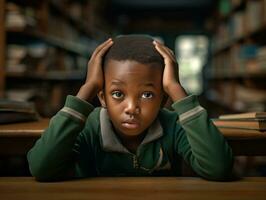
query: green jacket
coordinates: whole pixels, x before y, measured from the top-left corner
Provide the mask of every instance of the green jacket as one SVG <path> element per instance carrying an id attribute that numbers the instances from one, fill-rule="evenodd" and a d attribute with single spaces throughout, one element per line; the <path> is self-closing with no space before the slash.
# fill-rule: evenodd
<path id="1" fill-rule="evenodd" d="M 86 102 L 73 96 L 68 96 L 65 105 L 51 120 L 48 128 L 30 151 L 27 156 L 31 173 L 38 181 L 48 181 L 59 180 L 69 178 L 81 178 L 93 176 L 139 176 L 180 175 L 181 171 L 181 165 L 183 158 L 197 174 L 207 179 L 216 180 L 223 180 L 231 174 L 233 158 L 231 149 L 221 134 L 208 117 L 205 109 L 200 106 L 196 97 L 192 95 L 185 98 L 173 104 L 174 111 L 170 111 L 165 109 L 160 110 L 157 118 L 150 127 L 143 141 L 137 150 L 136 154 L 129 152 L 121 143 L 115 134 L 105 108 L 93 108 L 93 106 Z"/>

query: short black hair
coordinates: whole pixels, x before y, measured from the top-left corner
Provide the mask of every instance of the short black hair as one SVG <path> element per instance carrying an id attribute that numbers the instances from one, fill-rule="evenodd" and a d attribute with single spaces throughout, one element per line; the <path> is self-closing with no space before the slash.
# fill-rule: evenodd
<path id="1" fill-rule="evenodd" d="M 160 54 L 155 48 L 154 44 L 153 43 L 154 39 L 150 36 L 144 35 L 123 35 L 117 37 L 113 39 L 114 42 L 103 58 L 103 66 L 105 67 L 106 63 L 110 60 L 114 60 L 121 61 L 127 60 L 136 61 L 142 64 L 157 64 L 161 67 L 163 68 L 164 64 L 164 62 L 163 58 Z"/>

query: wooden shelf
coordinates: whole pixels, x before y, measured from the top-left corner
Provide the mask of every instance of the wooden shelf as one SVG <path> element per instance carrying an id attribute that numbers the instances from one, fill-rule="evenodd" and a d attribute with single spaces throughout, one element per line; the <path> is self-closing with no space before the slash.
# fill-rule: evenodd
<path id="1" fill-rule="evenodd" d="M 5 1 L 0 1 L 0 53 L 1 51 L 0 58 L 0 97 L 1 99 L 4 95 L 5 81 L 5 55 L 5 48 L 6 46 L 5 41 L 5 37 L 6 37 L 4 25 L 5 25 L 5 13 L 3 8 L 5 7 Z"/>
<path id="2" fill-rule="evenodd" d="M 49 81 L 81 81 L 85 79 L 86 75 L 87 74 L 83 71 L 47 71 L 49 72 L 41 73 L 28 73 L 30 72 L 22 73 L 17 73 L 7 72 L 6 77 L 7 75 L 7 78 L 26 79 L 42 80 Z"/>
<path id="3" fill-rule="evenodd" d="M 64 102 L 66 95 L 76 93 L 86 78 L 86 66 L 89 59 L 100 40 L 108 37 L 97 29 L 93 20 L 95 19 L 95 13 L 89 11 L 94 9 L 95 4 L 90 0 L 78 1 L 73 1 L 41 0 L 37 2 L 33 0 L 26 1 L 20 0 L 16 0 L 8 1 L 4 0 L 0 2 L 0 52 L 3 52 L 0 56 L 0 97 L 4 97 L 12 99 L 19 97 L 26 101 L 32 98 L 27 96 L 27 90 L 37 90 L 38 96 L 33 100 L 39 112 L 44 117 L 51 117 L 61 108 Z M 15 23 L 20 19 L 22 23 Z"/>
<path id="4" fill-rule="evenodd" d="M 256 40 L 256 37 L 260 35 L 261 35 L 265 36 L 266 32 L 266 24 L 257 30 L 251 32 L 247 32 L 246 34 L 242 36 L 237 38 L 233 38 L 229 40 L 229 41 L 225 43 L 221 46 L 214 49 L 212 54 L 215 56 L 216 55 L 229 49 L 234 45 L 240 43 L 244 42 L 242 41 L 253 39 L 251 40 Z"/>
<path id="5" fill-rule="evenodd" d="M 48 44 L 64 50 L 87 58 L 92 54 L 94 47 L 90 47 L 81 43 L 79 44 L 75 42 L 71 42 L 64 40 L 66 39 L 59 38 L 55 36 L 45 34 L 35 30 L 19 29 L 8 29 L 7 32 L 10 36 L 15 35 L 20 35 L 25 37 L 39 39 Z"/>
<path id="6" fill-rule="evenodd" d="M 217 75 L 210 75 L 206 77 L 211 80 L 220 79 L 220 80 L 225 79 L 248 79 L 246 78 L 253 79 L 265 79 L 266 75 L 266 71 L 260 71 L 262 72 L 257 72 L 253 73 L 249 72 L 236 72 L 238 73 L 233 72 Z"/>
<path id="7" fill-rule="evenodd" d="M 230 19 L 230 18 L 236 11 L 241 10 L 245 5 L 245 1 L 247 0 L 241 0 L 241 2 L 237 5 L 233 5 L 231 8 L 231 9 L 228 14 L 222 15 L 221 15 L 218 17 L 220 22 L 226 21 L 226 20 Z"/>
<path id="8" fill-rule="evenodd" d="M 211 65 L 205 76 L 209 82 L 207 85 L 206 99 L 210 102 L 217 104 L 217 108 L 224 107 L 224 110 L 231 112 L 262 111 L 266 109 L 265 104 L 265 85 L 266 71 L 265 67 L 266 59 L 266 41 L 265 37 L 266 31 L 266 9 L 261 7 L 265 6 L 265 0 L 255 0 L 257 1 L 242 0 L 239 5 L 233 8 L 226 16 L 220 17 L 218 16 L 216 23 L 217 27 L 215 34 L 213 43 L 212 54 L 213 57 Z M 221 108 L 219 112 L 224 112 Z"/>
<path id="9" fill-rule="evenodd" d="M 64 17 L 69 23 L 75 27 L 81 32 L 87 35 L 91 35 L 92 34 L 90 29 L 90 25 L 83 20 L 79 19 L 76 18 L 72 16 L 60 5 L 55 1 L 50 1 L 49 3 L 52 9 L 53 10 L 57 13 Z"/>
<path id="10" fill-rule="evenodd" d="M 231 112 L 237 113 L 244 112 L 244 110 L 242 110 L 238 109 L 233 106 L 231 106 L 226 103 L 222 101 L 221 100 L 221 99 L 215 97 L 211 97 L 207 95 L 206 96 L 207 101 L 208 101 L 216 105 L 225 109 L 225 110 L 229 110 Z"/>

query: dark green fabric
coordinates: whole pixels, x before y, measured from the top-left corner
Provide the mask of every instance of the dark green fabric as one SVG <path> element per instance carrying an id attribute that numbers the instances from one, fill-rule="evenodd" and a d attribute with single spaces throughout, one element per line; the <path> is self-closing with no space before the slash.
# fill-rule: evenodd
<path id="1" fill-rule="evenodd" d="M 208 118 L 206 110 L 200 108 L 198 112 L 191 114 L 191 110 L 199 108 L 199 104 L 195 96 L 190 96 L 180 101 L 173 104 L 174 112 L 163 109 L 159 113 L 158 118 L 163 129 L 163 135 L 159 138 L 149 143 L 139 146 L 136 154 L 130 153 L 124 153 L 103 149 L 100 124 L 100 108 L 96 108 L 88 116 L 88 109 L 81 109 L 87 106 L 92 106 L 72 96 L 67 96 L 66 106 L 75 110 L 88 118 L 85 123 L 66 112 L 60 111 L 52 118 L 48 128 L 27 155 L 31 173 L 37 180 L 44 181 L 48 181 L 59 180 L 69 178 L 82 178 L 92 176 L 148 176 L 171 175 L 178 176 L 181 172 L 181 158 L 185 160 L 197 174 L 207 179 L 214 180 L 223 180 L 230 176 L 232 168 L 233 158 L 231 149 L 221 134 Z M 178 119 L 182 114 L 185 120 Z"/>

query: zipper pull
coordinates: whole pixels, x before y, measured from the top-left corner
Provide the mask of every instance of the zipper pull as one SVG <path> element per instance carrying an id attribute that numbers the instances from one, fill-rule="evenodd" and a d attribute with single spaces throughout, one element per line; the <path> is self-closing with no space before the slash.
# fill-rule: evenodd
<path id="1" fill-rule="evenodd" d="M 136 170 L 137 168 L 138 170 L 139 166 L 136 155 L 134 155 L 133 158 L 133 166 Z"/>

